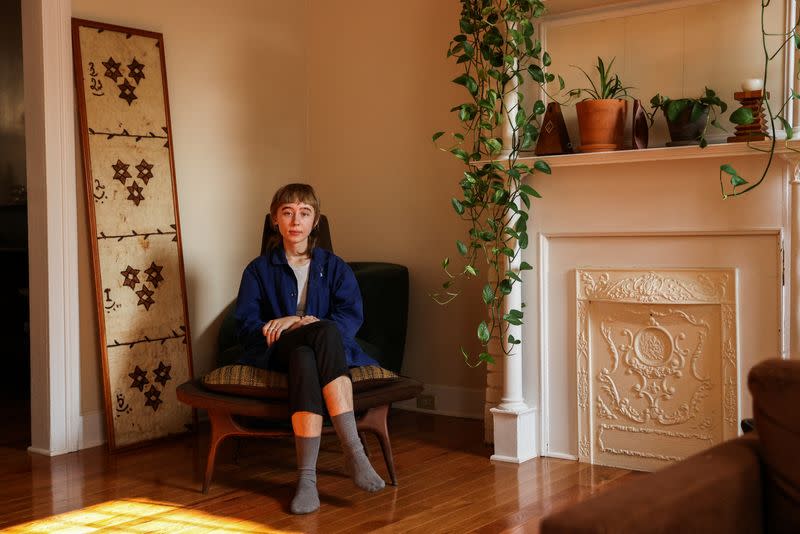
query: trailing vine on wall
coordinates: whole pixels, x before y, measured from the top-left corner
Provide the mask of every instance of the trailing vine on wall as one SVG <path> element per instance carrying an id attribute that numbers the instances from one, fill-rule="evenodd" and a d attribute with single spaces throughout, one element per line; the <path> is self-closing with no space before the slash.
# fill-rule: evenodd
<path id="1" fill-rule="evenodd" d="M 543 101 L 526 99 L 521 90 L 523 84 L 531 82 L 542 88 L 558 79 L 559 90 L 564 88 L 564 80 L 546 71 L 552 60 L 535 34 L 534 20 L 544 15 L 545 7 L 541 0 L 463 0 L 458 32 L 448 46 L 447 56 L 463 67 L 463 73 L 452 81 L 465 89 L 465 99 L 450 110 L 458 116 L 460 129 L 446 135 L 441 131 L 433 134 L 433 141 L 466 166 L 459 182 L 461 194 L 450 201 L 457 216 L 470 223 L 467 235 L 454 244 L 463 264 L 454 270 L 449 257 L 441 262 L 447 279 L 432 296 L 439 304 L 448 304 L 460 294 L 459 281 L 480 276 L 481 260 L 485 260 L 488 280 L 480 295 L 487 310 L 487 318 L 478 325 L 476 334 L 483 350 L 473 357 L 462 347 L 461 352 L 469 366 L 495 362 L 488 348 L 491 339 L 497 340 L 505 354 L 510 354 L 520 341 L 508 332 L 510 325 L 522 325 L 522 309 L 504 309 L 503 300 L 521 280 L 519 272 L 533 268 L 527 262 L 519 261 L 519 253 L 528 246 L 527 223 L 529 219 L 532 199 L 540 198 L 540 194 L 524 181 L 526 177 L 536 172 L 551 174 L 547 162 L 537 161 L 531 166 L 517 161 L 521 151 L 533 148 L 539 135 L 540 119 L 546 110 Z M 508 134 L 504 143 L 504 127 Z"/>
<path id="2" fill-rule="evenodd" d="M 773 161 L 777 142 L 775 134 L 775 126 L 779 121 L 786 133 L 785 148 L 793 152 L 800 152 L 789 145 L 788 141 L 794 137 L 794 132 L 790 120 L 786 117 L 787 107 L 792 100 L 800 100 L 800 95 L 793 88 L 777 111 L 773 109 L 768 98 L 763 98 L 767 118 L 770 128 L 769 148 L 757 147 L 748 141 L 748 145 L 755 150 L 769 154 L 759 177 L 753 181 L 746 180 L 734 167 L 727 163 L 720 166 L 720 187 L 723 198 L 742 195 L 759 186 L 766 177 Z M 792 21 L 792 26 L 784 32 L 774 33 L 769 32 L 766 27 L 766 16 L 771 0 L 761 0 L 761 28 L 762 38 L 761 43 L 764 57 L 763 74 L 763 83 L 765 94 L 766 90 L 771 62 L 779 57 L 783 59 L 780 52 L 784 51 L 788 45 L 800 50 L 800 13 L 795 6 L 796 19 Z M 740 107 L 731 114 L 730 119 L 734 124 L 745 125 L 753 123 L 755 119 L 751 110 L 745 107 Z M 771 50 L 767 40 L 771 37 L 781 39 L 780 45 Z M 726 185 L 726 175 L 731 186 Z"/>

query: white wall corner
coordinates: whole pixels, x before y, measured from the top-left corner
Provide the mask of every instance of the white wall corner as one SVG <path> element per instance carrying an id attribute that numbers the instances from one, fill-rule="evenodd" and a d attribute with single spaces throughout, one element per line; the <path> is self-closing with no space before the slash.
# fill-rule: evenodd
<path id="1" fill-rule="evenodd" d="M 79 450 L 103 445 L 106 441 L 105 418 L 105 414 L 103 410 L 95 410 L 97 411 L 88 412 L 81 415 L 80 434 L 78 445 Z"/>
<path id="2" fill-rule="evenodd" d="M 80 439 L 80 369 L 78 297 L 76 168 L 74 137 L 74 96 L 71 51 L 71 0 L 22 0 L 22 11 L 26 154 L 28 191 L 31 342 L 31 451 L 49 455 L 61 454 L 77 450 Z"/>
<path id="3" fill-rule="evenodd" d="M 518 410 L 510 410 L 499 408 L 491 408 L 493 418 L 494 434 L 494 447 L 495 453 L 491 456 L 491 460 L 515 463 L 522 463 L 539 455 L 537 430 L 538 426 L 538 411 L 534 408 L 526 408 Z"/>

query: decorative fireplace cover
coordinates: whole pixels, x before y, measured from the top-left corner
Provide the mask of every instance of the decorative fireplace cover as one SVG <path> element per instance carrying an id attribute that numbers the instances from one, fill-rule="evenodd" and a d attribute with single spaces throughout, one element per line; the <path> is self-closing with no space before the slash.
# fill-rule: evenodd
<path id="1" fill-rule="evenodd" d="M 104 390 L 108 443 L 113 449 L 185 431 L 192 420 L 191 408 L 177 401 L 175 387 L 192 377 L 183 262 L 174 173 L 162 34 L 80 20 L 72 19 L 75 74 L 92 246 L 104 381 Z"/>
<path id="2" fill-rule="evenodd" d="M 578 448 L 580 461 L 629 469 L 654 470 L 737 435 L 739 418 L 737 320 L 737 273 L 735 269 L 671 269 L 667 270 L 577 269 L 576 274 Z"/>

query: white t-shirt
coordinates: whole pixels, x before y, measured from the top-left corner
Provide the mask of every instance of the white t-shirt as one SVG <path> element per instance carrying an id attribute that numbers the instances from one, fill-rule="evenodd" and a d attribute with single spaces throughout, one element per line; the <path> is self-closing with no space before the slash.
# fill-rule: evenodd
<path id="1" fill-rule="evenodd" d="M 297 282 L 298 291 L 297 296 L 297 315 L 301 317 L 305 315 L 306 302 L 307 296 L 308 277 L 310 262 L 309 262 L 301 266 L 294 266 L 290 265 L 295 275 Z"/>

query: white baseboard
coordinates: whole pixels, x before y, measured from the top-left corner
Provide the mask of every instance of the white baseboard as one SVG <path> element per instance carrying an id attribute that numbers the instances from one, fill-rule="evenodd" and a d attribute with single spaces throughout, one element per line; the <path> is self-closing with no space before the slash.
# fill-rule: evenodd
<path id="1" fill-rule="evenodd" d="M 79 450 L 98 446 L 106 443 L 105 422 L 105 413 L 101 410 L 88 412 L 81 415 L 80 431 L 78 447 Z"/>
<path id="2" fill-rule="evenodd" d="M 433 395 L 435 399 L 436 410 L 417 408 L 416 399 L 411 399 L 393 403 L 392 406 L 399 409 L 410 411 L 483 420 L 484 416 L 484 408 L 485 390 L 434 384 L 426 384 L 422 394 L 427 395 Z"/>
<path id="3" fill-rule="evenodd" d="M 543 454 L 543 456 L 555 458 L 559 459 L 577 461 L 579 460 L 578 456 L 569 454 L 550 451 Z"/>

